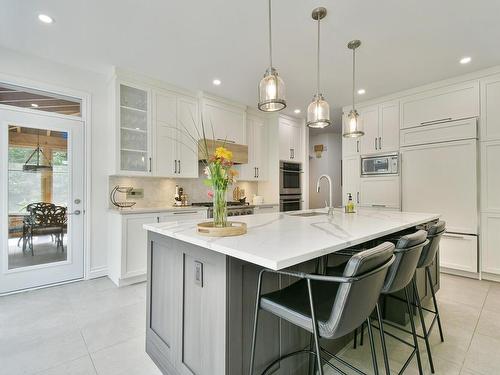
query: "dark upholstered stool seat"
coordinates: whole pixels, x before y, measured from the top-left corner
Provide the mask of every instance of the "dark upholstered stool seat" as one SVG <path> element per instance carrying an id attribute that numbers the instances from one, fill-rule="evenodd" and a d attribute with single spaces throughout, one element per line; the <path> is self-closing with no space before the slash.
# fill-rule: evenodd
<path id="1" fill-rule="evenodd" d="M 302 279 L 283 289 L 262 296 L 260 306 L 262 309 L 272 313 L 310 332 L 313 332 L 312 321 L 309 298 L 308 289 L 306 280 Z M 315 312 L 318 323 L 319 333 L 321 337 L 331 337 L 331 328 L 328 327 L 328 323 L 337 292 L 340 284 L 328 282 L 312 280 L 311 282 L 315 303 Z"/>

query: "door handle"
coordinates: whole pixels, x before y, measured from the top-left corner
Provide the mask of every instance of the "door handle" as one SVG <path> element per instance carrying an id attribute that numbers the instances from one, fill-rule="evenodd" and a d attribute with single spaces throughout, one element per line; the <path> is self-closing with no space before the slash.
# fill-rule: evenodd
<path id="1" fill-rule="evenodd" d="M 383 149 L 382 148 L 382 144 L 381 141 L 382 143 L 382 139 L 380 136 L 379 139 L 379 150 Z"/>
<path id="2" fill-rule="evenodd" d="M 174 174 L 178 173 L 177 172 L 177 160 L 174 160 Z"/>
<path id="3" fill-rule="evenodd" d="M 445 118 L 434 120 L 422 122 L 419 124 L 423 125 L 427 125 L 436 123 L 449 121 L 453 119 L 450 117 L 446 118 Z"/>
<path id="4" fill-rule="evenodd" d="M 152 172 L 152 159 L 153 158 L 149 157 L 149 172 Z"/>
<path id="5" fill-rule="evenodd" d="M 218 138 L 215 140 L 227 143 L 235 144 L 236 142 L 236 141 L 225 139 Z"/>
<path id="6" fill-rule="evenodd" d="M 256 176 L 258 179 L 259 175 L 259 168 L 258 167 L 256 168 L 257 172 L 257 176 Z"/>
<path id="7" fill-rule="evenodd" d="M 375 149 L 377 150 L 378 149 L 377 146 L 377 138 L 375 138 Z"/>
<path id="8" fill-rule="evenodd" d="M 178 174 L 182 173 L 181 172 L 181 160 L 178 160 Z"/>
<path id="9" fill-rule="evenodd" d="M 81 210 L 75 210 L 75 211 L 71 213 L 67 213 L 67 215 L 79 215 L 81 214 Z"/>
<path id="10" fill-rule="evenodd" d="M 357 204 L 361 203 L 360 202 L 360 194 L 361 193 L 357 192 Z"/>
<path id="11" fill-rule="evenodd" d="M 360 152 L 359 149 L 359 140 L 357 140 L 356 143 L 356 149 L 357 151 L 355 152 L 359 153 Z"/>

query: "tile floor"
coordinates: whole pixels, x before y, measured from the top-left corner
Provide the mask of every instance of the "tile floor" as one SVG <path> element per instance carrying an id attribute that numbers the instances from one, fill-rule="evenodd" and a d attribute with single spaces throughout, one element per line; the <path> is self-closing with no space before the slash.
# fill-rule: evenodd
<path id="1" fill-rule="evenodd" d="M 117 289 L 108 278 L 103 278 L 3 297 L 0 297 L 0 375 L 152 375 L 160 373 L 144 351 L 145 285 L 139 284 Z M 437 330 L 433 333 L 432 342 L 437 375 L 485 375 L 500 374 L 500 284 L 442 275 L 442 288 L 438 295 L 444 325 L 445 343 L 440 342 Z M 342 356 L 372 374 L 368 340 L 364 345 L 355 350 L 350 347 L 343 352 Z M 408 351 L 403 345 L 389 338 L 390 364 L 394 374 L 399 369 Z M 406 373 L 418 374 L 414 360 Z M 429 374 L 427 358 L 423 352 L 424 373 Z M 379 366 L 383 368 L 381 353 L 379 349 Z M 425 353 L 424 344 L 421 341 L 421 350 Z M 378 332 L 374 339 L 379 343 Z"/>

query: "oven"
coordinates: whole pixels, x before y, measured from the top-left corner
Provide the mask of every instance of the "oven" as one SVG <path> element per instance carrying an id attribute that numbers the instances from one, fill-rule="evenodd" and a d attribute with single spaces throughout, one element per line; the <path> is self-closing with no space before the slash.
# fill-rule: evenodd
<path id="1" fill-rule="evenodd" d="M 301 195 L 302 193 L 301 185 L 302 171 L 301 164 L 299 163 L 286 162 L 280 161 L 280 195 L 284 194 L 291 195 Z"/>
<path id="2" fill-rule="evenodd" d="M 392 154 L 371 156 L 361 157 L 361 176 L 364 177 L 370 176 L 393 175 L 397 175 L 399 172 L 399 155 L 394 153 Z"/>
<path id="3" fill-rule="evenodd" d="M 295 211 L 301 210 L 303 201 L 301 195 L 281 195 L 280 198 L 280 212 Z"/>

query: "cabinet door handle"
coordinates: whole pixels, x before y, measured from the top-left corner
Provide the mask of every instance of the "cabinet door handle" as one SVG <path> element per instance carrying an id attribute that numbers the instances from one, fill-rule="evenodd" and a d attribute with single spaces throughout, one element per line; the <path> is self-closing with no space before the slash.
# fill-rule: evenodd
<path id="1" fill-rule="evenodd" d="M 259 168 L 258 167 L 256 168 L 257 172 L 257 176 L 256 176 L 258 179 L 259 175 Z"/>
<path id="2" fill-rule="evenodd" d="M 178 160 L 178 174 L 182 173 L 181 172 L 181 162 L 182 161 Z"/>
<path id="3" fill-rule="evenodd" d="M 160 218 L 159 217 L 155 218 L 157 219 L 157 223 L 161 222 L 160 221 Z"/>
<path id="4" fill-rule="evenodd" d="M 153 158 L 149 157 L 149 172 L 152 172 L 152 159 Z"/>
<path id="5" fill-rule="evenodd" d="M 383 138 L 379 137 L 379 150 L 383 149 L 382 148 L 382 139 Z"/>
<path id="6" fill-rule="evenodd" d="M 174 174 L 178 173 L 177 172 L 177 160 L 174 160 Z"/>
<path id="7" fill-rule="evenodd" d="M 180 215 L 191 214 L 195 214 L 198 212 L 196 211 L 185 211 L 181 212 L 173 212 L 174 215 Z"/>
<path id="8" fill-rule="evenodd" d="M 377 146 L 377 138 L 375 138 L 375 149 L 377 150 L 378 149 Z"/>
<path id="9" fill-rule="evenodd" d="M 356 143 L 356 149 L 357 151 L 355 152 L 359 153 L 360 152 L 359 149 L 359 140 L 357 140 Z"/>
<path id="10" fill-rule="evenodd" d="M 423 125 L 427 125 L 442 122 L 449 121 L 453 119 L 450 117 L 446 118 L 445 118 L 434 120 L 422 122 L 419 124 Z"/>
<path id="11" fill-rule="evenodd" d="M 357 202 L 359 205 L 360 201 L 360 194 L 361 193 L 357 192 Z"/>
<path id="12" fill-rule="evenodd" d="M 461 235 L 452 234 L 446 233 L 445 233 L 441 236 L 445 237 L 459 239 L 464 239 L 465 237 Z"/>
<path id="13" fill-rule="evenodd" d="M 387 206 L 384 204 L 373 204 L 370 206 L 375 207 L 382 207 L 382 208 Z"/>

